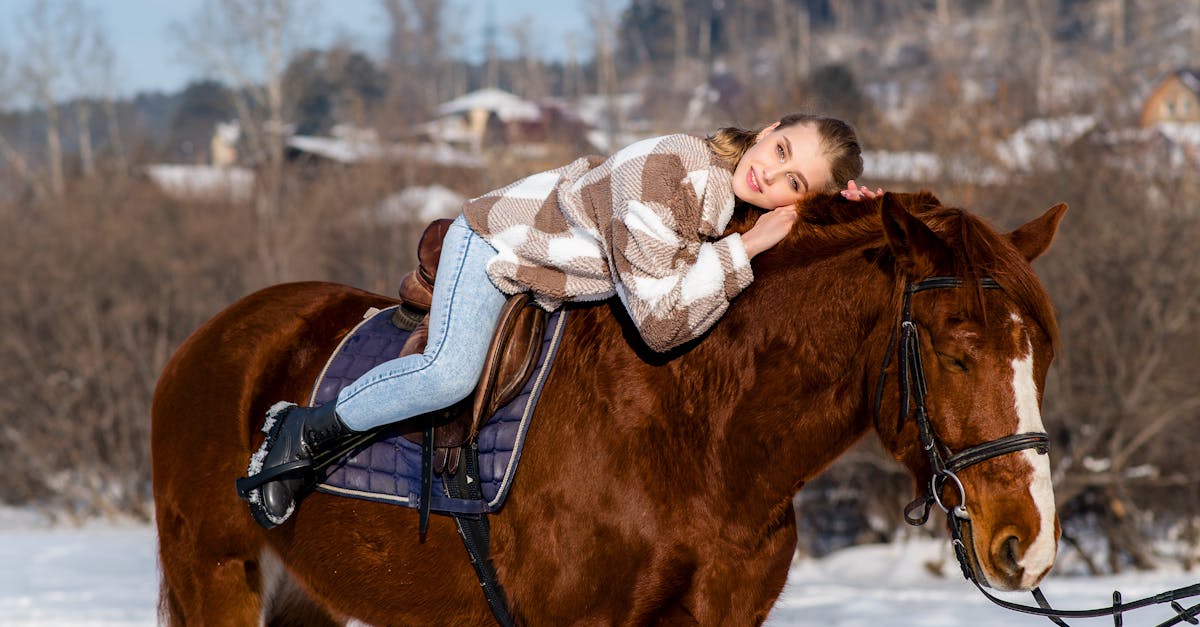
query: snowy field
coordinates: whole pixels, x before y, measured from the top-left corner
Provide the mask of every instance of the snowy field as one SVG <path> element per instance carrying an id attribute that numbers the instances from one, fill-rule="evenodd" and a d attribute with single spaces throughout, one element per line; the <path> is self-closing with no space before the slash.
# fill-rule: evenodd
<path id="1" fill-rule="evenodd" d="M 0 627 L 154 626 L 157 580 L 154 529 L 148 525 L 92 523 L 81 528 L 46 528 L 34 514 L 0 510 Z M 945 544 L 924 540 L 888 546 L 872 546 L 843 550 L 821 560 L 800 560 L 794 565 L 787 586 L 767 625 L 870 626 L 882 625 L 931 627 L 969 624 L 973 627 L 1051 625 L 1045 619 L 1015 614 L 993 606 L 961 578 L 953 561 L 942 562 L 951 577 L 937 578 L 924 565 L 945 558 Z M 1166 571 L 1101 578 L 1051 577 L 1043 586 L 1052 603 L 1066 609 L 1107 605 L 1113 588 L 1121 590 L 1127 601 L 1200 581 L 1200 572 Z M 1159 607 L 1127 615 L 1125 626 L 1154 625 L 1171 615 Z M 1097 619 L 1071 622 L 1075 625 L 1111 625 L 1113 621 Z M 1026 603 L 1028 594 L 1011 597 Z"/>

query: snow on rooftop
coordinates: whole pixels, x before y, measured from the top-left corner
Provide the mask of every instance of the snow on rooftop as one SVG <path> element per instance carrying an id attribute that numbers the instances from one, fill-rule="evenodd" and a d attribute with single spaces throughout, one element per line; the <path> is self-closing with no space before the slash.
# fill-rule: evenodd
<path id="1" fill-rule="evenodd" d="M 592 94 L 580 96 L 576 104 L 576 112 L 579 118 L 590 127 L 603 129 L 611 126 L 610 113 L 628 121 L 636 117 L 633 113 L 635 109 L 643 104 L 644 98 L 641 93 L 632 92 L 610 96 L 598 94 Z"/>
<path id="2" fill-rule="evenodd" d="M 345 164 L 384 161 L 414 160 L 438 165 L 471 168 L 484 167 L 480 158 L 443 144 L 386 144 L 370 138 L 352 137 L 332 137 L 295 135 L 288 138 L 287 144 L 290 148 Z"/>
<path id="3" fill-rule="evenodd" d="M 897 181 L 925 182 L 934 180 L 941 175 L 943 167 L 940 156 L 930 152 L 908 151 L 864 151 L 862 155 L 864 168 L 863 175 L 864 180 L 878 179 Z"/>
<path id="4" fill-rule="evenodd" d="M 445 166 L 453 166 L 478 169 L 484 167 L 485 163 L 482 158 L 454 148 L 445 144 L 406 144 L 404 148 L 404 157 L 414 159 L 427 163 Z"/>
<path id="5" fill-rule="evenodd" d="M 417 125 L 416 129 L 441 142 L 472 145 L 479 140 L 478 136 L 470 129 L 465 120 L 459 117 L 452 116 L 439 118 Z"/>
<path id="6" fill-rule="evenodd" d="M 287 145 L 297 150 L 316 155 L 341 163 L 351 163 L 382 160 L 391 157 L 391 147 L 372 141 L 332 137 L 295 135 L 288 138 Z"/>
<path id="7" fill-rule="evenodd" d="M 485 88 L 461 96 L 438 106 L 438 115 L 450 115 L 464 113 L 474 110 L 483 110 L 495 113 L 503 122 L 540 119 L 540 111 L 537 105 L 508 92 L 494 88 Z"/>
<path id="8" fill-rule="evenodd" d="M 1200 146 L 1200 123 L 1168 122 L 1160 122 L 1152 127 L 1163 134 L 1168 139 L 1178 144 L 1189 144 L 1195 146 Z"/>
<path id="9" fill-rule="evenodd" d="M 222 167 L 207 165 L 169 164 L 154 164 L 146 166 L 145 170 L 150 179 L 169 195 L 176 198 L 193 199 L 227 199 L 237 201 L 243 201 L 249 198 L 253 188 L 255 176 L 251 169 L 240 167 Z"/>
<path id="10" fill-rule="evenodd" d="M 953 181 L 980 184 L 998 184 L 1006 180 L 1005 174 L 986 164 L 975 162 L 971 159 L 957 158 L 945 159 L 936 153 L 923 151 L 864 151 L 862 155 L 864 166 L 862 180 L 869 185 L 871 180 L 917 183 L 935 183 L 941 181 Z"/>
<path id="11" fill-rule="evenodd" d="M 1200 94 L 1200 70 L 1182 70 L 1177 74 L 1181 82 L 1195 93 Z"/>
<path id="12" fill-rule="evenodd" d="M 1006 140 L 997 144 L 997 155 L 1009 167 L 1025 170 L 1037 167 L 1035 156 L 1044 149 L 1070 144 L 1097 126 L 1097 119 L 1090 115 L 1073 115 L 1056 118 L 1034 119 L 1024 125 L 1016 131 Z"/>
<path id="13" fill-rule="evenodd" d="M 453 218 L 461 212 L 465 197 L 443 186 L 436 185 L 409 187 L 387 197 L 371 210 L 378 221 L 387 224 L 403 223 L 412 221 L 429 222 L 441 218 Z"/>

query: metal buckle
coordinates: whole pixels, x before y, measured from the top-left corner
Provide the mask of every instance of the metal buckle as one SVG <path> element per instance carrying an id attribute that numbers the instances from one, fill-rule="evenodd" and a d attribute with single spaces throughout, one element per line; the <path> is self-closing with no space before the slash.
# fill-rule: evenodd
<path id="1" fill-rule="evenodd" d="M 955 473 L 948 471 L 943 471 L 936 474 L 932 477 L 930 482 L 931 494 L 934 501 L 943 512 L 949 515 L 952 514 L 957 517 L 964 520 L 970 520 L 970 516 L 965 506 L 966 501 L 965 488 Z M 960 504 L 952 508 L 945 505 L 940 498 L 940 490 L 946 477 L 952 479 L 960 497 Z"/>

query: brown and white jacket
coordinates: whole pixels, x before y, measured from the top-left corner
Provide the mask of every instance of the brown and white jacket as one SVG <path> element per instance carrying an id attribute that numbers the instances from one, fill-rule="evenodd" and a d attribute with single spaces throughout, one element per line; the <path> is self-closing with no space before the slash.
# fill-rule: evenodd
<path id="1" fill-rule="evenodd" d="M 463 210 L 469 225 L 499 252 L 488 264 L 488 274 L 499 289 L 510 294 L 527 291 L 547 310 L 557 309 L 564 301 L 593 301 L 619 296 L 648 346 L 662 352 L 703 334 L 722 316 L 731 300 L 754 279 L 748 257 L 739 235 L 721 236 L 734 211 L 731 166 L 712 153 L 702 138 L 686 135 L 670 135 L 638 141 L 603 160 L 585 157 L 559 168 L 528 177 L 467 202 Z"/>

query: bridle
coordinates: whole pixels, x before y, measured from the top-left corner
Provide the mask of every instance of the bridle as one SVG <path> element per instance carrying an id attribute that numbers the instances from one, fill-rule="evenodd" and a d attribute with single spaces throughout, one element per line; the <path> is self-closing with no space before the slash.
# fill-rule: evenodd
<path id="1" fill-rule="evenodd" d="M 938 440 L 930 422 L 926 404 L 927 389 L 917 327 L 912 318 L 911 299 L 913 294 L 927 290 L 963 287 L 963 280 L 957 277 L 939 276 L 905 284 L 900 324 L 893 330 L 876 385 L 874 412 L 878 424 L 886 373 L 893 351 L 897 351 L 897 367 L 900 391 L 899 427 L 914 413 L 920 443 L 933 470 L 926 492 L 904 508 L 904 518 L 910 525 L 919 526 L 927 522 L 932 507 L 936 505 L 947 515 L 953 548 L 963 574 L 987 599 L 1006 609 L 1045 617 L 1061 627 L 1069 627 L 1061 618 L 1084 618 L 1112 616 L 1116 627 L 1122 626 L 1122 614 L 1126 611 L 1168 602 L 1177 615 L 1156 627 L 1166 627 L 1184 622 L 1200 625 L 1200 603 L 1186 609 L 1177 600 L 1200 595 L 1200 583 L 1180 588 L 1128 603 L 1122 603 L 1120 592 L 1114 591 L 1112 606 L 1088 610 L 1057 610 L 1050 606 L 1040 588 L 1031 590 L 1038 607 L 1005 601 L 989 593 L 977 576 L 965 538 L 969 537 L 971 520 L 967 505 L 967 494 L 957 474 L 966 468 L 990 459 L 1028 449 L 1043 455 L 1049 452 L 1049 436 L 1044 432 L 1030 432 L 1001 437 L 953 453 Z M 959 495 L 958 505 L 949 508 L 940 497 L 946 484 L 952 485 Z M 1003 290 L 993 278 L 983 277 L 979 285 L 986 290 Z"/>
<path id="2" fill-rule="evenodd" d="M 932 469 L 932 474 L 926 493 L 906 506 L 904 515 L 907 523 L 920 526 L 926 522 L 933 505 L 937 505 L 952 519 L 954 526 L 969 523 L 970 518 L 966 508 L 966 494 L 957 473 L 969 467 L 993 458 L 1027 449 L 1034 449 L 1040 454 L 1048 454 L 1050 437 L 1042 431 L 1005 436 L 952 453 L 937 438 L 933 431 L 926 406 L 927 387 L 921 354 L 918 329 L 912 317 L 911 296 L 925 290 L 962 287 L 963 281 L 956 277 L 931 277 L 916 283 L 907 283 L 904 292 L 900 326 L 893 330 L 877 383 L 874 414 L 879 415 L 887 369 L 894 350 L 898 352 L 897 365 L 900 390 L 900 426 L 906 421 L 915 406 L 915 418 L 920 442 Z M 949 509 L 941 500 L 942 487 L 948 483 L 955 487 L 959 495 L 959 505 Z M 982 278 L 981 285 L 984 289 L 999 290 L 1001 286 L 990 278 Z M 964 575 L 973 580 L 972 573 L 964 561 Z M 919 515 L 913 515 L 918 509 L 922 510 Z"/>

